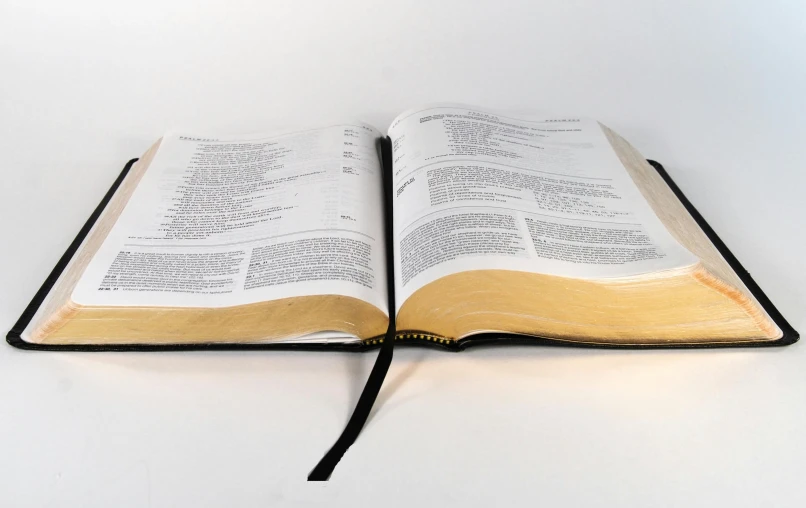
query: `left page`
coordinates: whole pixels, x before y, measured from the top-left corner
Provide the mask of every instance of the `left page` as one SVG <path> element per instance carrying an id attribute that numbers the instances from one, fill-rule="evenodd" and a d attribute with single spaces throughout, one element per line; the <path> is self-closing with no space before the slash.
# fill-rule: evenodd
<path id="1" fill-rule="evenodd" d="M 291 297 L 330 294 L 359 298 L 388 313 L 385 265 L 381 167 L 375 142 L 381 133 L 366 124 L 354 123 L 273 136 L 207 137 L 170 134 L 163 139 L 155 157 L 112 230 L 82 276 L 72 295 L 72 301 L 86 306 L 225 307 Z"/>

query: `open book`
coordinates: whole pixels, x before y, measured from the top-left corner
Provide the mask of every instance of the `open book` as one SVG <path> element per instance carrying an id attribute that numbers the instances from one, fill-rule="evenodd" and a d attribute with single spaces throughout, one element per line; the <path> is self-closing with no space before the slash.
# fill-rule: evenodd
<path id="1" fill-rule="evenodd" d="M 52 278 L 17 332 L 22 343 L 44 345 L 312 344 L 371 346 L 380 343 L 393 316 L 398 340 L 456 347 L 482 337 L 485 343 L 529 338 L 597 345 L 688 345 L 783 344 L 798 338 L 748 277 L 687 206 L 659 168 L 653 167 L 620 136 L 591 119 L 507 116 L 471 107 L 443 104 L 404 112 L 388 127 L 388 137 L 369 125 L 355 122 L 284 134 L 229 138 L 168 134 L 130 168 L 88 233 Z"/>

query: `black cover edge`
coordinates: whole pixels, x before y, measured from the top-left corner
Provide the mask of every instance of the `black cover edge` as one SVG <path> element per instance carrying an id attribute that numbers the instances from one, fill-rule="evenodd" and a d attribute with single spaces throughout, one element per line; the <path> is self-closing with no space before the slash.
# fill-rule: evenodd
<path id="1" fill-rule="evenodd" d="M 652 160 L 647 161 L 656 170 L 731 267 L 783 333 L 780 339 L 772 341 L 751 341 L 735 343 L 716 343 L 623 345 L 619 344 L 593 344 L 511 334 L 481 334 L 460 340 L 448 346 L 424 341 L 398 343 L 402 346 L 417 346 L 432 347 L 443 350 L 460 351 L 472 346 L 493 345 L 538 345 L 608 349 L 671 349 L 761 347 L 785 346 L 798 342 L 799 334 L 787 321 L 724 243 L 674 182 L 661 164 Z M 21 338 L 22 333 L 112 197 L 137 159 L 132 159 L 126 165 L 111 187 L 77 235 L 6 337 L 9 344 L 20 349 L 62 351 L 184 351 L 215 350 L 287 350 L 360 352 L 382 347 L 381 345 L 355 344 L 225 344 L 218 343 L 149 345 L 143 344 L 103 345 L 51 345 L 28 343 Z M 382 154 L 384 185 L 391 188 L 392 171 L 391 164 L 391 141 L 387 136 L 380 140 Z M 393 270 L 393 260 L 387 259 L 387 270 Z"/>
<path id="2" fill-rule="evenodd" d="M 799 340 L 799 334 L 789 323 L 766 295 L 750 274 L 742 265 L 694 206 L 687 198 L 661 164 L 653 160 L 648 160 L 649 164 L 657 171 L 706 235 L 735 272 L 762 307 L 783 333 L 782 337 L 770 345 L 780 346 L 793 344 Z"/>

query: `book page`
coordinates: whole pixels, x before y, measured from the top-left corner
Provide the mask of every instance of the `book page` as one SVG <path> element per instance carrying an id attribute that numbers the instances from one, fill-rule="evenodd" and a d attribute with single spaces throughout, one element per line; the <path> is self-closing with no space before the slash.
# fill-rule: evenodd
<path id="1" fill-rule="evenodd" d="M 398 309 L 415 290 L 438 278 L 465 270 L 504 269 L 580 278 L 628 277 L 689 267 L 699 260 L 674 240 L 651 209 L 621 163 L 596 121 L 582 118 L 515 118 L 465 106 L 440 104 L 400 114 L 388 130 L 393 146 L 393 173 L 396 299 Z"/>
<path id="2" fill-rule="evenodd" d="M 300 337 L 296 337 L 281 339 L 275 339 L 252 342 L 255 343 L 278 344 L 280 343 L 289 344 L 345 344 L 349 343 L 358 344 L 362 343 L 361 339 L 355 336 L 347 334 L 343 332 L 335 331 L 324 331 L 320 332 L 314 332 Z"/>
<path id="3" fill-rule="evenodd" d="M 168 135 L 119 218 L 74 290 L 72 300 L 81 305 L 111 306 L 224 307 L 298 296 L 331 294 L 360 298 L 388 313 L 385 265 L 381 170 L 376 144 L 380 133 L 372 127 L 356 123 L 281 135 L 232 138 Z"/>

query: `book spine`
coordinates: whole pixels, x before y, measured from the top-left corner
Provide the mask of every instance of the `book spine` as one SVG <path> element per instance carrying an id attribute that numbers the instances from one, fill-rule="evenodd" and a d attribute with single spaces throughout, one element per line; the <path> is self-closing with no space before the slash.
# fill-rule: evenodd
<path id="1" fill-rule="evenodd" d="M 456 341 L 452 339 L 432 334 L 417 332 L 400 332 L 395 335 L 395 343 L 424 343 L 439 344 L 447 346 L 455 345 Z M 373 346 L 383 344 L 385 338 L 381 337 L 373 337 L 375 338 L 366 339 L 362 341 L 365 346 Z"/>

